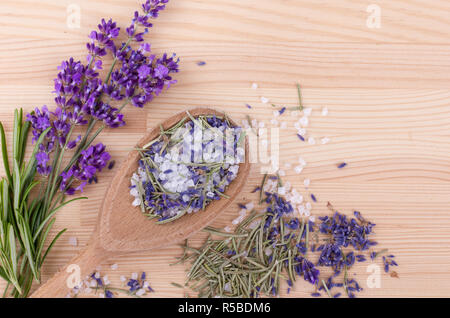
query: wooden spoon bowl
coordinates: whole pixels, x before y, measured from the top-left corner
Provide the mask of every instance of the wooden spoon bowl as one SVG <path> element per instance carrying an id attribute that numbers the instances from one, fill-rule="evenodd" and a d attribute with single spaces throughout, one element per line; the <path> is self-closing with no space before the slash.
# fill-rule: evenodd
<path id="1" fill-rule="evenodd" d="M 68 277 L 75 273 L 82 279 L 91 274 L 96 266 L 112 257 L 133 252 L 144 252 L 174 244 L 183 240 L 199 231 L 208 225 L 228 207 L 242 190 L 248 177 L 250 168 L 249 157 L 249 147 L 247 137 L 245 143 L 245 162 L 240 164 L 238 175 L 227 188 L 225 192 L 229 199 L 223 198 L 211 202 L 204 211 L 188 214 L 172 222 L 164 224 L 156 224 L 156 220 L 150 220 L 142 213 L 140 208 L 132 206 L 133 197 L 129 193 L 130 179 L 138 167 L 139 155 L 138 151 L 132 151 L 114 176 L 106 193 L 98 218 L 96 227 L 89 242 L 85 248 L 78 256 L 71 260 L 65 268 L 61 270 L 35 292 L 31 297 L 65 297 L 69 291 Z M 197 108 L 189 111 L 193 117 L 204 115 L 215 115 L 222 118 L 224 114 L 215 110 L 206 108 Z M 171 117 L 161 124 L 166 131 L 188 115 L 184 111 Z M 160 135 L 160 128 L 157 127 L 148 132 L 136 146 L 140 148 Z M 232 126 L 237 126 L 230 118 Z"/>

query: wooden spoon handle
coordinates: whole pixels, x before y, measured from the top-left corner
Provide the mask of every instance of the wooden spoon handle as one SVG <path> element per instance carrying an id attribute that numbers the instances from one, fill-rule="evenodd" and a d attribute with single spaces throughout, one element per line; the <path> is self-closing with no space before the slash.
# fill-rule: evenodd
<path id="1" fill-rule="evenodd" d="M 82 281 L 88 276 L 92 274 L 96 267 L 108 259 L 111 255 L 95 245 L 88 245 L 79 255 L 75 257 L 63 268 L 31 295 L 32 298 L 63 298 L 67 296 L 71 289 Z"/>

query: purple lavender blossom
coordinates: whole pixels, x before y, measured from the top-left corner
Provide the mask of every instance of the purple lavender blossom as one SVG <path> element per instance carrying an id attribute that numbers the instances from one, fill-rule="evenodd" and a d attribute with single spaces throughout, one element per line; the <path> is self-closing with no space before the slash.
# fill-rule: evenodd
<path id="1" fill-rule="evenodd" d="M 111 158 L 110 154 L 105 151 L 106 147 L 100 143 L 98 145 L 92 146 L 81 152 L 81 155 L 76 163 L 66 172 L 61 173 L 62 183 L 61 181 L 60 190 L 70 195 L 75 193 L 77 191 L 83 192 L 84 187 L 90 179 L 91 179 L 106 166 Z M 80 184 L 76 187 L 72 186 L 73 182 L 77 182 Z"/>
<path id="2" fill-rule="evenodd" d="M 151 51 L 151 44 L 143 42 L 144 36 L 152 25 L 149 20 L 157 17 L 160 11 L 164 9 L 169 0 L 147 0 L 142 6 L 142 10 L 133 15 L 131 26 L 125 30 L 129 37 L 128 43 L 115 43 L 121 30 L 115 21 L 102 19 L 97 29 L 90 33 L 87 45 L 87 65 L 72 58 L 62 62 L 58 67 L 58 73 L 54 81 L 54 87 L 56 110 L 51 112 L 44 106 L 27 115 L 27 119 L 31 124 L 34 143 L 46 129 L 50 128 L 37 154 L 37 172 L 46 177 L 52 173 L 51 162 L 57 160 L 53 155 L 56 149 L 76 149 L 81 154 L 73 166 L 57 172 L 60 176 L 59 182 L 61 191 L 71 194 L 82 190 L 87 183 L 97 179 L 97 174 L 111 157 L 101 144 L 84 149 L 78 149 L 83 136 L 71 137 L 74 126 L 93 125 L 98 121 L 111 129 L 126 125 L 121 109 L 129 103 L 141 108 L 156 96 L 176 82 L 171 76 L 178 71 L 179 60 L 165 54 L 160 57 L 153 55 L 145 55 Z M 102 59 L 109 51 L 114 59 L 112 70 L 104 81 L 100 77 L 99 72 L 102 68 Z M 114 102 L 127 100 L 120 108 L 115 107 Z M 136 51 L 132 47 L 133 41 L 142 43 Z"/>

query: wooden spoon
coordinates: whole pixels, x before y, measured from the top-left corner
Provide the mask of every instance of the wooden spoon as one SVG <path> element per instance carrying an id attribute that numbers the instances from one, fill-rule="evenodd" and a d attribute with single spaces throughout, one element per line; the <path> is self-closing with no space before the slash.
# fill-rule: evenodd
<path id="1" fill-rule="evenodd" d="M 133 198 L 129 194 L 129 188 L 131 176 L 138 169 L 139 152 L 132 151 L 116 173 L 105 196 L 98 218 L 97 224 L 90 241 L 82 252 L 70 261 L 66 267 L 61 270 L 35 292 L 31 297 L 65 297 L 69 291 L 68 279 L 78 264 L 79 268 L 80 280 L 91 274 L 98 265 L 112 257 L 133 252 L 143 252 L 164 247 L 182 241 L 202 229 L 209 224 L 227 208 L 242 190 L 248 177 L 250 167 L 249 158 L 249 149 L 248 140 L 245 139 L 245 162 L 240 164 L 238 175 L 227 188 L 225 193 L 230 199 L 223 198 L 212 202 L 205 209 L 195 213 L 188 214 L 172 222 L 160 225 L 144 216 L 139 207 L 132 207 Z M 209 115 L 223 116 L 225 115 L 212 109 L 198 108 L 189 111 L 192 116 Z M 184 111 L 168 119 L 162 125 L 165 130 L 172 127 L 187 115 Z M 158 137 L 160 133 L 159 127 L 148 132 L 137 146 L 141 147 L 150 141 Z M 237 125 L 229 119 L 232 125 Z"/>

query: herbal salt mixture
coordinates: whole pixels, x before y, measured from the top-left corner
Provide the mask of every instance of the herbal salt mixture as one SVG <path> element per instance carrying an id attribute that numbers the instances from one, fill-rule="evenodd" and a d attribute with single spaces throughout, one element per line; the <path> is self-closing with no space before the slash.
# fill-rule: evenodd
<path id="1" fill-rule="evenodd" d="M 166 223 L 174 220 L 188 213 L 197 212 L 206 208 L 208 204 L 223 197 L 228 198 L 225 192 L 227 187 L 236 177 L 239 171 L 239 164 L 243 162 L 245 154 L 244 143 L 245 135 L 241 127 L 233 127 L 226 116 L 222 118 L 212 115 L 205 115 L 194 118 L 187 111 L 187 116 L 170 129 L 166 130 L 162 129 L 159 137 L 138 150 L 141 156 L 138 169 L 131 178 L 130 194 L 134 197 L 133 206 L 140 206 L 142 211 L 151 218 L 157 218 L 159 223 Z"/>

